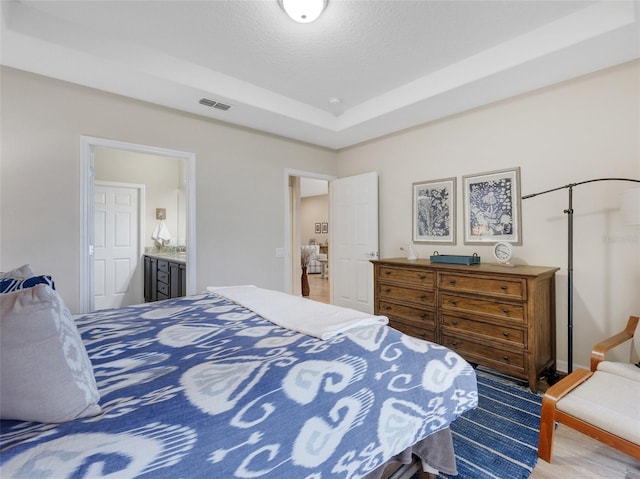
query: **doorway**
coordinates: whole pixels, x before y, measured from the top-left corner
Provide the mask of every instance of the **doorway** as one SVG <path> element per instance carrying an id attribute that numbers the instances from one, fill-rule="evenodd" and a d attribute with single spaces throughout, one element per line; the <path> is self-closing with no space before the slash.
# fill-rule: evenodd
<path id="1" fill-rule="evenodd" d="M 336 177 L 318 173 L 285 169 L 285 230 L 285 249 L 284 253 L 285 265 L 285 292 L 296 295 L 301 295 L 300 273 L 301 275 L 300 245 L 307 244 L 312 240 L 316 241 L 319 253 L 321 245 L 327 256 L 329 265 L 331 261 L 331 233 L 328 207 L 329 203 L 329 184 Z M 302 198 L 320 197 L 326 194 L 327 210 L 324 214 L 321 206 L 312 210 L 309 217 L 304 221 Z M 329 267 L 326 278 L 321 278 L 321 269 L 318 269 L 319 273 L 313 274 L 313 283 L 319 283 L 322 279 L 324 283 L 316 284 L 316 294 L 322 286 L 326 288 L 319 297 L 330 303 L 330 284 L 331 278 Z M 320 223 L 320 232 L 316 234 L 315 223 Z M 322 235 L 322 223 L 326 224 L 327 232 Z M 322 198 L 318 201 L 308 200 L 312 202 L 322 204 Z M 326 222 L 321 220 L 326 218 Z M 317 190 L 313 188 L 322 188 Z"/>
<path id="2" fill-rule="evenodd" d="M 112 150 L 119 153 L 127 152 L 153 156 L 164 159 L 180 160 L 182 175 L 185 186 L 183 201 L 185 205 L 184 231 L 186 250 L 187 276 L 187 294 L 195 294 L 196 289 L 195 236 L 195 155 L 191 153 L 171 150 L 155 147 L 86 136 L 82 136 L 80 162 L 82 171 L 80 188 L 81 194 L 80 205 L 81 209 L 80 252 L 80 312 L 89 312 L 95 310 L 95 266 L 94 262 L 95 246 L 95 163 L 97 152 L 103 150 Z"/>
<path id="3" fill-rule="evenodd" d="M 285 292 L 300 296 L 300 250 L 299 245 L 303 244 L 300 235 L 300 178 L 304 177 L 328 180 L 329 184 L 329 199 L 328 250 L 330 292 L 329 290 L 330 303 L 337 305 L 370 313 L 374 312 L 373 267 L 370 261 L 377 258 L 379 249 L 378 192 L 378 176 L 375 171 L 338 179 L 325 175 L 285 169 L 285 249 L 284 253 L 285 265 Z"/>

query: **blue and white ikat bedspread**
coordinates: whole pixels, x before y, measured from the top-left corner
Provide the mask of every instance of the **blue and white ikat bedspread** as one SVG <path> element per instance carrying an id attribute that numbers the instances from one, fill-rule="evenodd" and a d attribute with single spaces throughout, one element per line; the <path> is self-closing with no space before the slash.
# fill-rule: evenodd
<path id="1" fill-rule="evenodd" d="M 105 310 L 78 317 L 77 322 L 90 357 L 101 396 L 102 415 L 57 425 L 2 420 L 1 433 L 0 478 L 54 479 L 113 478 L 183 479 L 264 478 L 300 479 L 359 478 L 385 463 L 388 459 L 432 433 L 448 426 L 456 417 L 478 404 L 474 370 L 457 354 L 441 346 L 412 338 L 382 325 L 355 330 L 325 341 L 283 329 L 216 295 L 201 295 L 112 310 Z"/>

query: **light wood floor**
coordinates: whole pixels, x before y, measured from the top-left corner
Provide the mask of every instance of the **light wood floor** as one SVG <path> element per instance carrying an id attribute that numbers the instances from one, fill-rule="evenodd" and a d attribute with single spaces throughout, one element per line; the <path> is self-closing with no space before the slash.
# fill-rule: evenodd
<path id="1" fill-rule="evenodd" d="M 640 479 L 640 460 L 624 454 L 591 438 L 560 424 L 555 432 L 554 448 L 551 465 L 540 458 L 529 479 Z"/>
<path id="2" fill-rule="evenodd" d="M 621 453 L 614 449 L 560 424 L 556 431 L 553 455 L 551 464 L 539 459 L 530 479 L 640 479 L 640 461 Z M 310 274 L 309 278 L 310 288 L 310 299 L 322 302 L 329 303 L 329 279 L 323 279 L 320 274 Z"/>
<path id="3" fill-rule="evenodd" d="M 323 278 L 321 274 L 309 274 L 308 277 L 309 278 L 310 294 L 307 298 L 317 301 L 325 303 L 330 303 L 329 283 L 329 279 Z"/>

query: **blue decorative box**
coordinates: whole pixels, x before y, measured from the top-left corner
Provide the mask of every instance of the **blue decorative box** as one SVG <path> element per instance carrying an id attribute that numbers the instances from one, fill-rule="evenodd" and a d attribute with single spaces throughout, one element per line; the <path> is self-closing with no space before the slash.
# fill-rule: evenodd
<path id="1" fill-rule="evenodd" d="M 433 263 L 466 264 L 467 265 L 478 264 L 481 262 L 481 258 L 475 252 L 472 256 L 462 255 L 440 255 L 437 251 L 430 257 L 430 261 Z"/>

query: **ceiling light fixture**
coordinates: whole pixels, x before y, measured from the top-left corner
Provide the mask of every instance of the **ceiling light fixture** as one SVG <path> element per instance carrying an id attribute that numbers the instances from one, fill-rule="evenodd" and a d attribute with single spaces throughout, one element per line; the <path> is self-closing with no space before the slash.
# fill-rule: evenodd
<path id="1" fill-rule="evenodd" d="M 327 6 L 328 0 L 278 0 L 278 2 L 283 9 L 288 15 L 293 20 L 300 23 L 310 23 L 316 20 L 322 13 Z"/>

